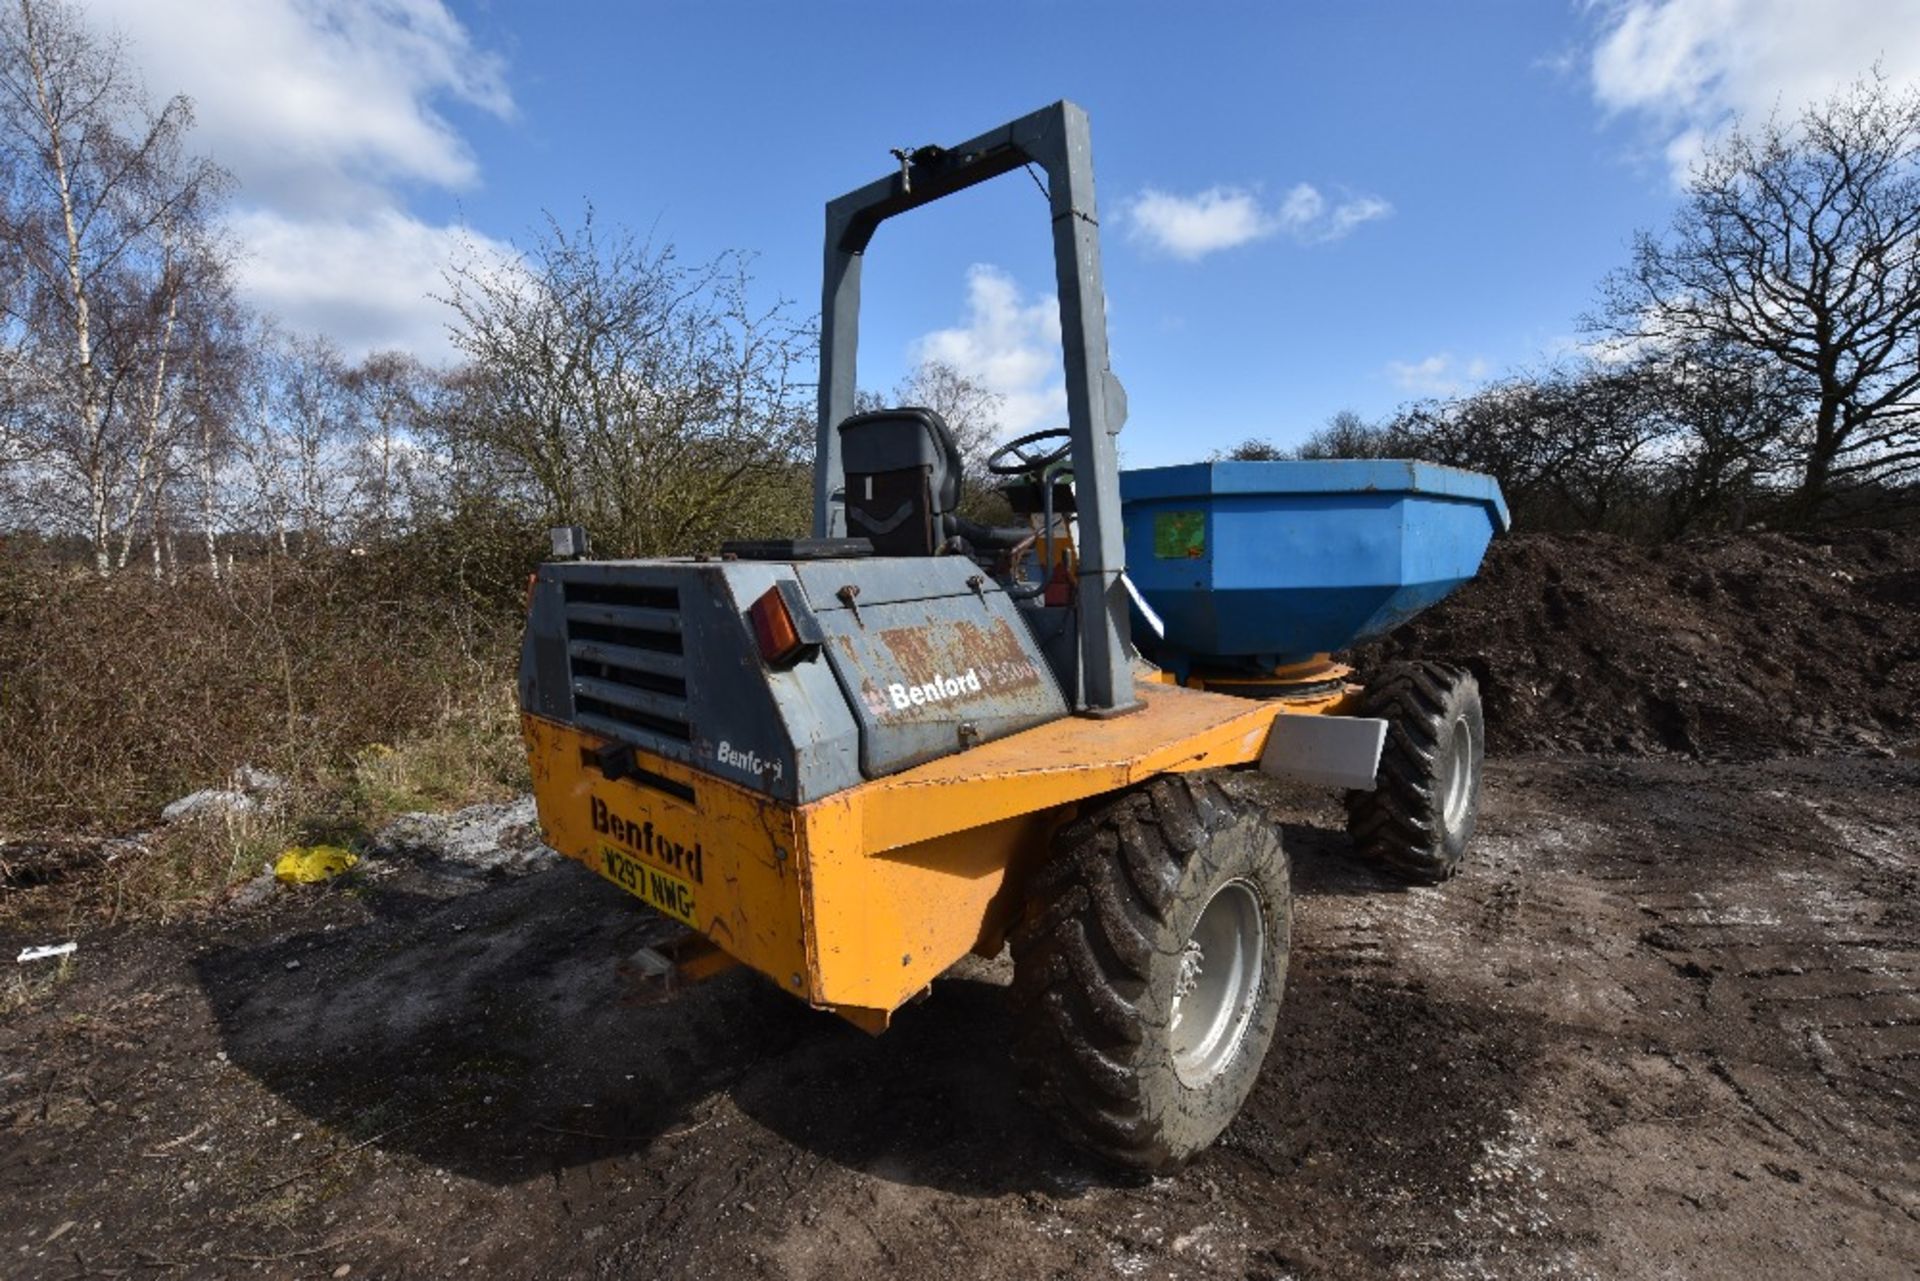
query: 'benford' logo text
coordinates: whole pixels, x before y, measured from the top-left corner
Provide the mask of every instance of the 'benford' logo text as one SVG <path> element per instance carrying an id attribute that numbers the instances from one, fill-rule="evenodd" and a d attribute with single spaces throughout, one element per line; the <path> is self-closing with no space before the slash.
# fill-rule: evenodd
<path id="1" fill-rule="evenodd" d="M 669 839 L 662 833 L 656 831 L 651 821 L 637 823 L 613 813 L 603 800 L 595 796 L 591 800 L 591 823 L 595 832 L 612 838 L 670 868 L 684 872 L 696 882 L 703 883 L 703 852 L 700 844 L 685 845 Z"/>
<path id="2" fill-rule="evenodd" d="M 982 682 L 976 669 L 971 667 L 959 676 L 944 676 L 925 683 L 911 686 L 900 683 L 891 683 L 888 688 L 888 694 L 894 708 L 902 710 L 959 697 L 964 694 L 982 692 Z"/>

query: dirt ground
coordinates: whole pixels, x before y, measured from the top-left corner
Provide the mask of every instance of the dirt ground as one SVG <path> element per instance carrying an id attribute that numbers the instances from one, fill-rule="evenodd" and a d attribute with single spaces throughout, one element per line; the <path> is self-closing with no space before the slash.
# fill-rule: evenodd
<path id="1" fill-rule="evenodd" d="M 1290 988 L 1281 1031 L 1250 1104 L 1217 1147 L 1176 1178 L 1119 1183 L 1056 1142 L 1011 1093 L 999 966 L 980 964 L 951 977 L 875 1041 L 738 973 L 661 999 L 626 959 L 665 927 L 614 888 L 571 863 L 494 879 L 414 856 L 369 861 L 352 880 L 188 927 L 85 935 L 69 976 L 0 1019 L 0 1275 L 19 1279 L 106 1276 L 415 1277 L 1236 1277 L 1913 1277 L 1920 1259 L 1920 762 L 1855 757 L 1742 762 L 1530 756 L 1494 761 L 1476 855 L 1451 886 L 1405 891 L 1350 863 L 1331 797 L 1262 792 L 1286 826 L 1299 895 Z"/>

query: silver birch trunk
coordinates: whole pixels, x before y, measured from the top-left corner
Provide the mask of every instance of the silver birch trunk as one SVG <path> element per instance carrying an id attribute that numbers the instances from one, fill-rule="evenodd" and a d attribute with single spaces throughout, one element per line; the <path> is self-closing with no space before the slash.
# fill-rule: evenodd
<path id="1" fill-rule="evenodd" d="M 127 564 L 159 437 L 171 338 L 176 324 L 179 299 L 177 290 L 169 285 L 169 301 L 155 363 L 153 382 L 144 410 L 144 432 L 137 460 L 132 501 L 126 516 L 117 567 L 124 568 Z M 157 518 L 158 496 L 156 492 L 155 505 Z M 158 527 L 156 519 L 155 536 L 157 541 Z"/>
<path id="2" fill-rule="evenodd" d="M 93 366 L 90 303 L 82 262 L 81 241 L 60 119 L 53 106 L 31 8 L 22 8 L 28 27 L 27 52 L 42 122 L 47 131 L 50 156 L 60 200 L 67 251 L 66 262 L 70 296 L 74 306 L 74 340 L 79 382 L 77 405 L 83 437 L 87 447 L 91 537 L 97 574 L 104 576 L 110 572 L 109 547 L 108 478 L 96 373 Z"/>

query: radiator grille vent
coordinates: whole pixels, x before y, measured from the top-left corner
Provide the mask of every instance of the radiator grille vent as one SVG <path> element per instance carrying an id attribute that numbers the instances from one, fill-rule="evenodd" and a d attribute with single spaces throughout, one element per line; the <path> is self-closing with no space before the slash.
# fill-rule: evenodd
<path id="1" fill-rule="evenodd" d="M 576 723 L 587 729 L 648 748 L 691 742 L 678 590 L 669 586 L 570 581 L 563 584 L 570 678 Z"/>

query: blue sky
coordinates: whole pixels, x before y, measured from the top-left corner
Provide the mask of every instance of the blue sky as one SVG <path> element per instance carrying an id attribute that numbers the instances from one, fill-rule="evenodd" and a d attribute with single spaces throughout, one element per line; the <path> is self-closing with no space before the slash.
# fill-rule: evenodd
<path id="1" fill-rule="evenodd" d="M 1254 435 L 1292 442 L 1343 408 L 1377 416 L 1416 396 L 1451 393 L 1567 352 L 1602 274 L 1624 260 L 1633 230 L 1665 223 L 1687 160 L 1735 115 L 1790 109 L 1879 63 L 1893 76 L 1920 75 L 1920 5 L 1910 0 L 1633 0 L 1364 4 L 933 3 L 528 3 L 509 0 L 93 0 L 89 7 L 126 32 L 155 92 L 183 89 L 201 102 L 202 143 L 242 180 L 233 223 L 248 292 L 296 326 L 330 331 L 349 351 L 393 343 L 443 353 L 437 274 L 462 237 L 487 248 L 525 238 L 547 208 L 571 222 L 590 199 L 601 218 L 674 243 L 689 259 L 747 249 L 764 292 L 817 308 L 822 203 L 887 170 L 889 146 L 955 141 L 1063 96 L 1093 116 L 1113 359 L 1133 404 L 1122 451 L 1134 465 L 1181 461 Z M 1060 421 L 1050 259 L 1041 194 L 1016 174 L 883 228 L 868 259 L 861 381 L 884 389 L 924 354 L 948 358 L 1003 393 L 1014 429 Z"/>

